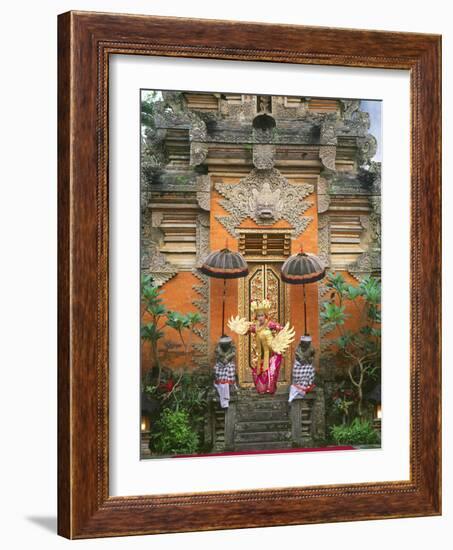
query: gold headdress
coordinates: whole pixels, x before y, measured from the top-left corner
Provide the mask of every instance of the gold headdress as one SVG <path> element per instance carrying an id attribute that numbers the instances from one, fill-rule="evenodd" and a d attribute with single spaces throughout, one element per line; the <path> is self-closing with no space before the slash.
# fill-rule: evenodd
<path id="1" fill-rule="evenodd" d="M 251 302 L 251 310 L 252 314 L 264 313 L 268 313 L 270 311 L 271 307 L 271 303 L 269 300 L 265 299 L 261 301 L 259 301 L 255 300 Z"/>

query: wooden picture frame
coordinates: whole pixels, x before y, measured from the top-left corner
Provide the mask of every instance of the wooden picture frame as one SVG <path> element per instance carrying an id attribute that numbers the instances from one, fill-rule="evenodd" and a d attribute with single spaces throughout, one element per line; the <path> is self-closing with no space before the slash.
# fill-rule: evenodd
<path id="1" fill-rule="evenodd" d="M 441 37 L 437 35 L 268 24 L 245 22 L 78 12 L 59 15 L 58 28 L 59 63 L 58 140 L 58 267 L 58 329 L 58 534 L 68 538 L 80 538 L 208 530 L 435 515 L 441 514 L 441 315 Z M 109 496 L 108 442 L 109 438 L 108 241 L 108 106 L 109 58 L 110 54 L 207 58 L 410 70 L 411 120 L 411 239 L 410 414 L 410 480 L 277 489 L 215 491 L 206 493 L 123 496 Z"/>

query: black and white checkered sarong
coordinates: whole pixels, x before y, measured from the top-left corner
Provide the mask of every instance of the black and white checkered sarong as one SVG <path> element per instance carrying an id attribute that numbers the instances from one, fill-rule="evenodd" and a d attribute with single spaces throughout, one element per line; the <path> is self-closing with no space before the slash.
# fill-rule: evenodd
<path id="1" fill-rule="evenodd" d="M 299 385 L 305 387 L 311 386 L 314 382 L 315 376 L 315 372 L 314 368 L 312 364 L 302 364 L 296 360 L 293 366 L 292 374 L 293 378 L 292 383 L 295 385 Z"/>
<path id="2" fill-rule="evenodd" d="M 217 362 L 214 367 L 214 377 L 215 383 L 229 383 L 231 384 L 235 382 L 235 371 L 236 371 L 234 362 L 230 362 L 226 364 L 220 363 L 222 362 Z"/>

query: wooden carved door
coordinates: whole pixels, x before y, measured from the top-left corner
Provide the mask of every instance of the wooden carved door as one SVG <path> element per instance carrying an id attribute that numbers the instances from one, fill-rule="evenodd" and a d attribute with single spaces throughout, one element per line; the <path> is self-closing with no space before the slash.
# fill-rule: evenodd
<path id="1" fill-rule="evenodd" d="M 249 274 L 245 279 L 241 279 L 239 285 L 239 315 L 252 321 L 251 303 L 254 299 L 260 301 L 266 298 L 271 302 L 270 319 L 284 325 L 289 318 L 289 303 L 287 286 L 281 281 L 280 272 L 281 263 L 259 263 L 251 266 Z M 242 387 L 248 387 L 253 385 L 251 366 L 256 366 L 255 342 L 252 336 L 239 337 L 238 352 L 238 370 L 239 382 Z M 290 355 L 288 351 L 283 359 L 279 377 L 279 383 L 290 384 Z"/>

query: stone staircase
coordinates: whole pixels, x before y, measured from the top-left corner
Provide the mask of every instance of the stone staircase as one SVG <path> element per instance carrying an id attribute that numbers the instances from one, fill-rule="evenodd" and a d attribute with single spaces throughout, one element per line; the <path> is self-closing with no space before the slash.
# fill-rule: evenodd
<path id="1" fill-rule="evenodd" d="M 242 388 L 231 392 L 230 405 L 226 410 L 220 408 L 217 397 L 213 399 L 213 452 L 282 449 L 286 449 L 296 446 L 310 446 L 313 442 L 313 407 L 315 400 L 315 393 L 309 394 L 302 400 L 294 400 L 292 404 L 288 403 L 288 388 L 282 385 L 274 395 L 264 394 L 258 394 L 254 388 Z"/>
<path id="2" fill-rule="evenodd" d="M 291 429 L 290 408 L 287 391 L 278 390 L 274 395 L 264 394 L 260 395 L 254 390 L 240 390 L 236 407 L 236 412 L 233 451 L 279 449 L 283 449 L 292 447 Z"/>

